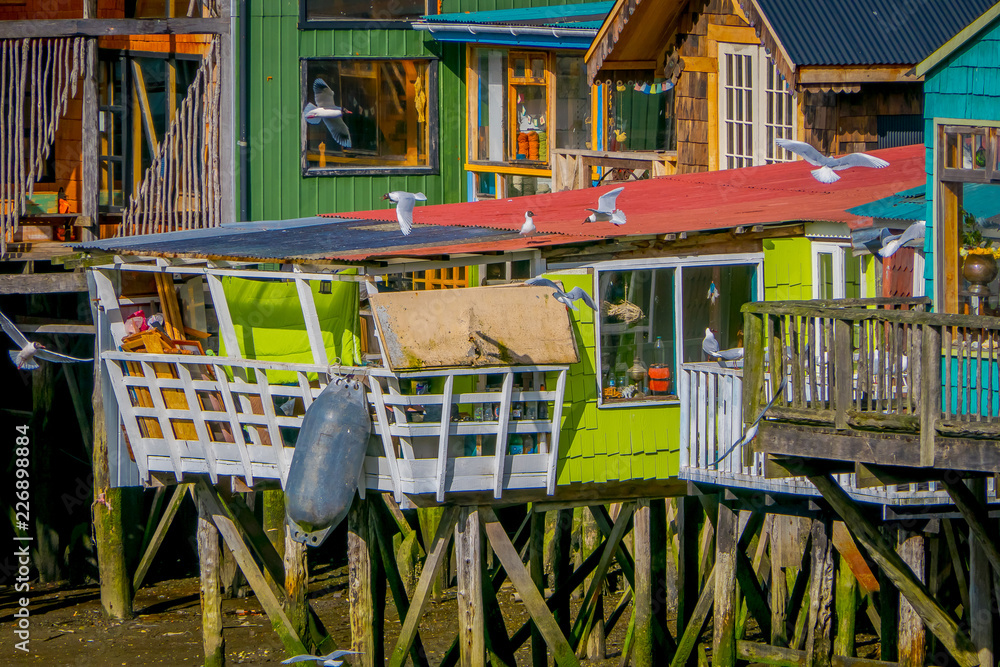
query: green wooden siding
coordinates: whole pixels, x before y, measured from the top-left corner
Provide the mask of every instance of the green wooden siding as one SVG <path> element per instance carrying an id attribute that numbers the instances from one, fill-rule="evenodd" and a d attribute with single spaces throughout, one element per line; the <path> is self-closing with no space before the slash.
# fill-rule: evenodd
<path id="1" fill-rule="evenodd" d="M 811 241 L 804 237 L 767 240 L 763 241 L 764 255 L 764 287 L 766 301 L 804 300 L 812 299 Z"/>
<path id="2" fill-rule="evenodd" d="M 925 135 L 927 182 L 927 201 L 926 218 L 928 230 L 925 242 L 925 268 L 926 294 L 932 295 L 934 287 L 933 237 L 932 233 L 935 187 L 933 170 L 934 124 L 934 118 L 968 119 L 970 125 L 980 121 L 1000 121 L 1000 20 L 998 20 L 953 54 L 939 66 L 926 74 L 924 83 Z"/>
<path id="3" fill-rule="evenodd" d="M 534 7 L 559 6 L 570 4 L 575 4 L 584 0 L 442 0 L 440 13 L 449 13 L 496 10 L 516 9 Z"/>
<path id="4" fill-rule="evenodd" d="M 573 483 L 666 479 L 677 476 L 679 463 L 679 405 L 598 409 L 595 361 L 596 341 L 595 313 L 584 306 L 578 311 L 570 311 L 581 360 L 570 368 L 567 380 L 556 482 L 562 485 Z M 567 291 L 579 285 L 589 293 L 593 287 L 591 275 L 551 275 L 551 279 L 561 279 Z M 552 376 L 546 379 L 547 387 L 555 387 L 556 377 Z"/>

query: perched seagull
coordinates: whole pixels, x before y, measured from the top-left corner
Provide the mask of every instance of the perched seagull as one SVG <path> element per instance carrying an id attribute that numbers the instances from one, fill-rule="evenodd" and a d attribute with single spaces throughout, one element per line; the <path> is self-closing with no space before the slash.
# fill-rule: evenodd
<path id="1" fill-rule="evenodd" d="M 925 236 L 925 221 L 919 221 L 910 225 L 902 234 L 894 236 L 887 237 L 879 254 L 884 258 L 892 256 L 899 248 L 906 246 L 923 247 Z"/>
<path id="2" fill-rule="evenodd" d="M 0 326 L 21 349 L 9 351 L 9 356 L 19 369 L 26 370 L 35 370 L 40 367 L 35 358 L 57 363 L 80 363 L 93 361 L 92 358 L 78 358 L 48 350 L 41 344 L 28 341 L 25 337 L 7 317 L 0 311 Z"/>
<path id="3" fill-rule="evenodd" d="M 802 157 L 809 163 L 821 167 L 811 172 L 815 179 L 820 182 L 828 184 L 837 181 L 840 177 L 834 172 L 852 167 L 860 167 L 883 168 L 890 164 L 886 161 L 869 155 L 865 153 L 853 153 L 837 158 L 825 156 L 808 143 L 779 138 L 775 142 L 780 146 Z"/>
<path id="4" fill-rule="evenodd" d="M 778 396 L 782 395 L 787 382 L 787 376 L 783 376 L 782 380 L 769 401 L 765 406 L 756 419 L 739 440 L 732 445 L 721 455 L 709 465 L 713 465 L 717 464 L 727 457 L 730 453 L 739 447 L 749 444 L 756 436 L 758 431 L 760 421 L 771 407 Z"/>
<path id="5" fill-rule="evenodd" d="M 303 115 L 307 123 L 314 125 L 323 123 L 335 141 L 344 148 L 351 148 L 352 144 L 349 130 L 343 119 L 343 114 L 351 112 L 336 105 L 332 89 L 321 79 L 317 78 L 314 82 L 313 89 L 315 104 L 310 103 L 304 108 Z"/>
<path id="6" fill-rule="evenodd" d="M 396 215 L 401 230 L 404 236 L 411 234 L 413 223 L 413 210 L 415 205 L 415 201 L 426 201 L 427 197 L 422 193 L 411 193 L 403 191 L 394 191 L 385 194 L 382 198 L 396 204 Z"/>
<path id="7" fill-rule="evenodd" d="M 719 343 L 715 337 L 712 328 L 706 328 L 702 346 L 703 351 L 707 356 L 712 357 L 719 353 L 720 347 Z"/>
<path id="8" fill-rule="evenodd" d="M 583 222 L 599 222 L 608 221 L 617 226 L 625 225 L 626 219 L 623 211 L 615 208 L 616 200 L 618 196 L 624 189 L 624 187 L 619 187 L 605 193 L 599 197 L 597 209 L 586 208 L 592 213 Z"/>
<path id="9" fill-rule="evenodd" d="M 555 290 L 553 296 L 557 300 L 573 310 L 579 310 L 573 303 L 577 300 L 582 300 L 587 306 L 596 311 L 597 307 L 591 297 L 579 286 L 575 287 L 569 292 L 565 292 L 554 282 L 548 279 L 541 277 L 536 277 L 525 281 L 524 285 L 540 286 L 549 287 Z"/>
<path id="10" fill-rule="evenodd" d="M 280 664 L 290 664 L 307 661 L 314 661 L 323 667 L 340 667 L 345 661 L 337 659 L 346 655 L 359 653 L 354 651 L 344 650 L 338 650 L 323 656 L 316 656 L 305 654 L 292 657 L 285 660 Z"/>
<path id="11" fill-rule="evenodd" d="M 527 237 L 534 235 L 537 231 L 533 221 L 533 212 L 527 211 L 525 214 L 525 220 L 519 232 L 520 236 Z"/>

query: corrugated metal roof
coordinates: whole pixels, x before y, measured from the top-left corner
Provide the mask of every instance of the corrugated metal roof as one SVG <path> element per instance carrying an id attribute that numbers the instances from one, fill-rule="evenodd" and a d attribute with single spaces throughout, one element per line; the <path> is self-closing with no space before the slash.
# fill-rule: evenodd
<path id="1" fill-rule="evenodd" d="M 906 221 L 925 220 L 926 212 L 925 186 L 920 186 L 902 191 L 881 199 L 848 209 L 849 213 L 864 217 Z M 978 218 L 989 218 L 1000 214 L 1000 185 L 982 184 L 965 184 L 963 195 L 963 207 Z"/>
<path id="2" fill-rule="evenodd" d="M 795 66 L 846 65 L 913 65 L 921 61 L 996 3 L 993 0 L 829 0 L 751 0 L 771 25 L 776 36 L 788 53 Z"/>
<path id="3" fill-rule="evenodd" d="M 494 10 L 460 13 L 451 13 L 427 15 L 421 18 L 429 23 L 482 24 L 530 25 L 559 27 L 598 28 L 614 5 L 614 1 L 603 1 L 555 6 L 502 10 Z"/>
<path id="4" fill-rule="evenodd" d="M 401 236 L 393 208 L 288 221 L 231 224 L 221 228 L 104 240 L 74 246 L 79 249 L 96 249 L 119 254 L 222 259 L 237 261 L 361 262 L 394 257 L 426 258 L 466 253 L 495 253 L 550 246 L 597 242 L 607 239 L 729 229 L 754 225 L 814 221 L 842 222 L 855 227 L 871 222 L 845 210 L 924 183 L 924 146 L 916 145 L 872 152 L 891 163 L 889 167 L 877 170 L 857 168 L 841 172 L 842 179 L 827 186 L 811 178 L 811 165 L 801 161 L 735 170 L 682 175 L 511 199 L 416 207 L 414 214 L 415 225 L 411 236 Z M 616 203 L 626 213 L 627 223 L 619 228 L 609 223 L 582 222 L 601 194 L 622 184 L 625 188 Z M 532 210 L 540 235 L 527 240 L 517 235 L 527 210 Z"/>

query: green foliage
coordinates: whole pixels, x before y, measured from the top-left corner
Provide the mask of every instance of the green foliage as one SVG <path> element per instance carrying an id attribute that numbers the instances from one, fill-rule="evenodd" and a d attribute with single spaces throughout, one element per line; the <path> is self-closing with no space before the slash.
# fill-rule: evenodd
<path id="1" fill-rule="evenodd" d="M 966 248 L 988 248 L 992 247 L 992 240 L 984 237 L 982 233 L 982 229 L 978 223 L 974 214 L 966 210 L 961 209 L 963 223 L 962 232 L 962 246 Z"/>

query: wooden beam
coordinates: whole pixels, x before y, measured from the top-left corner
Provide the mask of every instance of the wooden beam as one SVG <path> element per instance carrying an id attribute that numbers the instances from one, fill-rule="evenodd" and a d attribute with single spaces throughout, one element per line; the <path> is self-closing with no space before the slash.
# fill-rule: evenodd
<path id="1" fill-rule="evenodd" d="M 746 641 L 739 641 L 737 645 L 737 654 L 739 658 L 756 664 L 777 665 L 787 667 L 806 667 L 806 653 L 802 651 Z M 878 660 L 848 657 L 834 655 L 831 660 L 832 667 L 898 667 L 898 663 Z"/>
<path id="2" fill-rule="evenodd" d="M 517 552 L 492 509 L 484 505 L 479 510 L 489 542 L 521 597 L 526 609 L 529 613 L 546 641 L 557 665 L 562 666 L 579 666 L 578 660 L 541 595 L 534 585 Z"/>
<path id="3" fill-rule="evenodd" d="M 441 517 L 436 533 L 432 541 L 426 545 L 428 554 L 409 609 L 405 617 L 390 659 L 390 667 L 402 667 L 405 661 L 418 630 L 419 622 L 429 598 L 437 572 L 448 550 L 453 529 L 457 523 L 459 508 L 455 506 L 448 506 Z"/>
<path id="4" fill-rule="evenodd" d="M 0 295 L 14 294 L 69 293 L 88 292 L 86 276 L 85 272 L 60 272 L 54 273 L 17 274 L 0 275 Z"/>
<path id="5" fill-rule="evenodd" d="M 688 660 L 703 630 L 709 613 L 712 609 L 715 595 L 715 570 L 714 565 L 706 579 L 705 585 L 695 605 L 690 617 L 678 642 L 678 647 L 669 667 L 683 667 L 688 664 Z"/>
<path id="6" fill-rule="evenodd" d="M 189 484 L 180 484 L 175 487 L 172 495 L 162 515 L 150 541 L 136 569 L 133 579 L 133 591 L 139 590 L 157 552 L 161 545 L 182 501 L 190 486 Z"/>
<path id="7" fill-rule="evenodd" d="M 823 67 L 819 66 L 803 66 L 798 69 L 798 85 L 803 86 L 812 86 L 826 84 L 849 84 L 887 82 L 919 82 L 922 78 L 911 74 L 913 68 L 909 66 L 854 66 Z"/>
<path id="8" fill-rule="evenodd" d="M 656 60 L 639 60 L 617 61 L 609 61 L 607 60 L 602 63 L 602 70 L 654 70 L 656 67 Z"/>
<path id="9" fill-rule="evenodd" d="M 138 35 L 228 34 L 230 30 L 230 18 L 226 17 L 159 19 L 67 19 L 0 21 L 0 39 L 125 36 Z"/>
<path id="10" fill-rule="evenodd" d="M 979 501 L 973 491 L 961 481 L 954 481 L 944 476 L 941 481 L 947 491 L 978 541 L 986 557 L 996 572 L 1000 573 L 1000 548 L 998 548 L 998 538 L 992 522 L 989 518 L 987 510 Z"/>
<path id="11" fill-rule="evenodd" d="M 923 582 L 919 580 L 877 529 L 829 474 L 815 474 L 808 477 L 825 499 L 844 521 L 854 536 L 866 549 L 872 558 L 891 580 L 901 594 L 905 596 L 926 625 L 962 667 L 973 667 L 980 663 L 976 647 L 954 617 L 937 602 Z"/>

